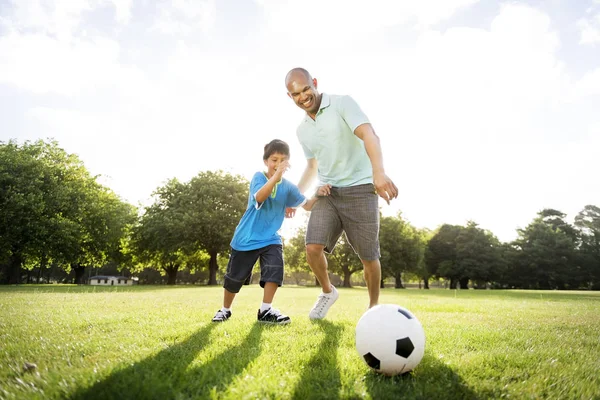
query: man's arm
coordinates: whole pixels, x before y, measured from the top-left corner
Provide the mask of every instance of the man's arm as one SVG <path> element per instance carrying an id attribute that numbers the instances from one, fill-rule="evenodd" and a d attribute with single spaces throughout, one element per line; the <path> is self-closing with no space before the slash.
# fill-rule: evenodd
<path id="1" fill-rule="evenodd" d="M 317 162 L 315 158 L 307 159 L 307 164 L 305 169 L 297 186 L 299 190 L 302 195 L 308 189 L 317 174 L 318 166 Z M 286 208 L 285 215 L 286 218 L 292 218 L 295 216 L 296 210 L 295 208 Z M 312 203 L 309 207 L 312 208 Z"/>
<path id="2" fill-rule="evenodd" d="M 391 179 L 386 175 L 383 165 L 383 159 L 379 137 L 375 133 L 371 123 L 365 123 L 360 125 L 355 129 L 354 134 L 364 142 L 366 151 L 370 159 L 373 171 L 373 177 L 375 188 L 380 197 L 382 197 L 389 204 L 391 199 L 397 198 L 398 194 L 398 189 Z"/>
<path id="3" fill-rule="evenodd" d="M 307 159 L 307 164 L 305 169 L 297 186 L 298 186 L 300 192 L 304 194 L 304 193 L 310 186 L 317 175 L 318 166 L 316 158 Z"/>

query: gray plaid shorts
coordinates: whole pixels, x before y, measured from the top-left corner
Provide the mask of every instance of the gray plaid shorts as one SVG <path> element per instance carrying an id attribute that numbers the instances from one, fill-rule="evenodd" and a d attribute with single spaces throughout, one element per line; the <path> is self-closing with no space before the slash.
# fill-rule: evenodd
<path id="1" fill-rule="evenodd" d="M 330 195 L 318 199 L 311 211 L 306 234 L 306 244 L 319 244 L 324 246 L 327 253 L 332 252 L 340 236 L 344 231 L 351 246 L 361 259 L 366 261 L 379 259 L 380 255 L 379 240 L 379 218 L 378 197 L 373 184 L 366 184 L 348 187 L 332 187 Z"/>

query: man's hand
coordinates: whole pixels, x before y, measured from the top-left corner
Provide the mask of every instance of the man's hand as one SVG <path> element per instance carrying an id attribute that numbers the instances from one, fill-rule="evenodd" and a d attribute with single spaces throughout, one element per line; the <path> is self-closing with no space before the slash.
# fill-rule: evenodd
<path id="1" fill-rule="evenodd" d="M 296 210 L 295 208 L 287 207 L 285 211 L 285 217 L 288 218 L 293 218 L 295 216 Z"/>
<path id="2" fill-rule="evenodd" d="M 389 206 L 391 200 L 397 198 L 398 194 L 398 189 L 391 179 L 383 173 L 378 174 L 374 175 L 374 185 L 378 195 L 384 199 Z"/>

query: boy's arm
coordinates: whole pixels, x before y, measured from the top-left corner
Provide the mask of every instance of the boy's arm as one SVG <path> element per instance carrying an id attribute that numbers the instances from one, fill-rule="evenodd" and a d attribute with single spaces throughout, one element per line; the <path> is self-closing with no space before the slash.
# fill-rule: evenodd
<path id="1" fill-rule="evenodd" d="M 254 196 L 257 202 L 258 203 L 262 203 L 268 199 L 272 192 L 276 184 L 282 179 L 283 173 L 287 170 L 288 166 L 288 161 L 283 161 L 273 176 L 258 190 Z"/>

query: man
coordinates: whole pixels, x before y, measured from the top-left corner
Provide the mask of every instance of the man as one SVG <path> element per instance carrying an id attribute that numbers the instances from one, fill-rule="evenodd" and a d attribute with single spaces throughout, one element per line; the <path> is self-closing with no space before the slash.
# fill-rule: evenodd
<path id="1" fill-rule="evenodd" d="M 378 194 L 388 203 L 398 195 L 398 189 L 385 173 L 379 139 L 365 114 L 350 96 L 328 95 L 317 91 L 317 82 L 304 68 L 295 68 L 288 72 L 285 82 L 289 97 L 307 114 L 297 129 L 297 135 L 307 159 L 307 166 L 298 185 L 301 192 L 305 191 L 318 174 L 320 185 L 324 185 L 326 194 L 315 203 L 310 216 L 306 236 L 307 261 L 323 289 L 309 315 L 310 319 L 321 319 L 325 317 L 330 307 L 338 299 L 338 292 L 331 284 L 328 276 L 327 261 L 324 252 L 331 252 L 341 234 L 345 232 L 349 242 L 362 261 L 369 294 L 369 308 L 378 304 L 381 273 L 379 246 L 379 223 Z"/>

